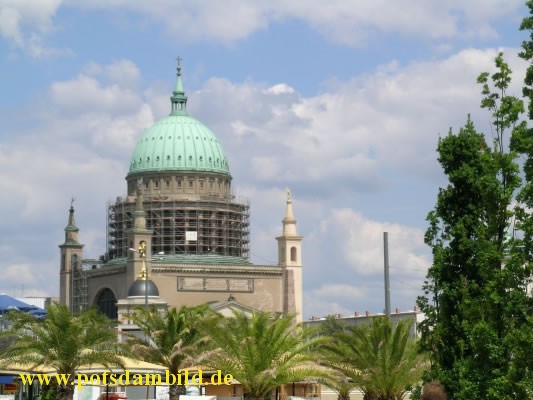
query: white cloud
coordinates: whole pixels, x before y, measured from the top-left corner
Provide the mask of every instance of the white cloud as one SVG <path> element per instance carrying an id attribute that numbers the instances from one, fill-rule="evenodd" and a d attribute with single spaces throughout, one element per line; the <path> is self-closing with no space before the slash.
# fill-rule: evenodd
<path id="1" fill-rule="evenodd" d="M 304 318 L 309 318 L 312 316 L 323 317 L 334 314 L 348 315 L 352 312 L 349 306 L 335 301 L 326 301 L 307 292 L 304 292 L 303 300 L 304 310 Z"/>
<path id="2" fill-rule="evenodd" d="M 10 140 L 0 144 L 0 167 L 4 172 L 0 178 L 0 190 L 10 194 L 10 200 L 3 205 L 1 212 L 4 226 L 15 226 L 20 222 L 42 224 L 63 219 L 66 208 L 57 208 L 57 204 L 65 204 L 72 195 L 82 200 L 80 205 L 90 205 L 97 200 L 103 207 L 92 212 L 104 213 L 103 204 L 113 196 L 124 194 L 125 189 L 124 176 L 129 164 L 129 158 L 141 132 L 153 123 L 151 108 L 143 100 L 140 94 L 132 89 L 125 89 L 115 84 L 105 84 L 92 77 L 81 75 L 77 79 L 52 83 L 40 110 L 38 128 L 27 130 L 24 134 L 8 135 Z M 104 71 L 118 72 L 120 66 L 125 66 L 126 71 L 136 70 L 128 62 L 98 66 Z"/>
<path id="3" fill-rule="evenodd" d="M 375 33 L 398 34 L 414 37 L 422 37 L 430 40 L 463 37 L 491 38 L 497 35 L 492 25 L 497 20 L 514 14 L 522 5 L 518 2 L 511 2 L 507 0 L 471 1 L 451 0 L 440 2 L 429 2 L 422 0 L 411 0 L 399 2 L 392 0 L 331 0 L 327 2 L 316 0 L 309 0 L 304 2 L 280 0 L 272 0 L 268 2 L 252 2 L 240 0 L 230 0 L 222 2 L 199 0 L 195 2 L 163 0 L 148 2 L 134 2 L 122 0 L 73 0 L 70 5 L 94 9 L 104 9 L 117 12 L 132 11 L 142 15 L 155 24 L 163 23 L 169 35 L 179 35 L 182 40 L 207 40 L 227 43 L 243 38 L 276 22 L 290 20 L 302 20 L 334 41 L 352 46 L 359 46 L 368 44 L 370 36 Z"/>
<path id="4" fill-rule="evenodd" d="M 322 286 L 317 289 L 313 289 L 311 292 L 312 295 L 328 299 L 334 298 L 341 299 L 353 302 L 354 301 L 361 301 L 364 297 L 366 293 L 365 288 L 353 286 L 345 284 L 328 284 Z"/>
<path id="5" fill-rule="evenodd" d="M 320 223 L 320 228 L 317 234 L 322 241 L 331 243 L 331 250 L 342 256 L 346 264 L 345 270 L 352 270 L 361 275 L 374 275 L 383 273 L 383 232 L 389 232 L 390 259 L 391 269 L 403 275 L 419 276 L 423 275 L 430 264 L 430 260 L 427 256 L 427 250 L 423 240 L 423 230 L 391 223 L 380 222 L 367 219 L 361 213 L 348 209 L 336 209 L 331 211 L 330 215 Z"/>
<path id="6" fill-rule="evenodd" d="M 318 221 L 314 219 L 319 226 L 311 232 L 306 232 L 303 244 L 305 296 L 305 315 L 324 316 L 333 313 L 349 315 L 356 311 L 382 312 L 384 302 L 383 263 L 383 232 L 389 232 L 389 258 L 392 308 L 410 309 L 414 306 L 416 297 L 421 294 L 422 285 L 427 269 L 431 263 L 429 248 L 423 244 L 423 230 L 399 224 L 376 221 L 365 217 L 362 213 L 347 209 L 331 209 L 327 215 Z M 313 219 L 312 214 L 304 213 L 302 219 Z"/>
<path id="7" fill-rule="evenodd" d="M 84 69 L 85 74 L 96 77 L 103 78 L 107 84 L 114 84 L 122 88 L 136 88 L 140 82 L 141 76 L 139 69 L 131 60 L 121 59 L 123 60 L 118 60 L 106 65 L 99 64 L 94 62 L 89 63 Z"/>
<path id="8" fill-rule="evenodd" d="M 282 83 L 283 84 L 278 84 L 271 87 L 266 90 L 266 93 L 270 94 L 283 94 L 287 93 L 291 94 L 296 92 L 293 88 L 286 84 Z"/>
<path id="9" fill-rule="evenodd" d="M 119 163 L 97 156 L 92 152 L 82 150 L 66 143 L 57 147 L 53 144 L 49 146 L 41 144 L 38 146 L 27 146 L 23 144 L 18 144 L 0 147 L 0 168 L 4 171 L 0 180 L 0 189 L 5 193 L 10 193 L 10 199 L 0 211 L 4 226 L 13 226 L 20 222 L 31 223 L 37 220 L 41 223 L 54 221 L 47 218 L 48 210 L 61 211 L 56 205 L 64 203 L 72 195 L 82 195 L 91 196 L 91 191 L 102 190 L 103 186 L 99 181 L 102 176 L 110 177 L 114 174 L 123 175 L 120 170 L 124 167 Z"/>
<path id="10" fill-rule="evenodd" d="M 21 17 L 19 12 L 14 8 L 2 7 L 0 10 L 0 34 L 4 37 L 13 41 L 15 45 L 20 46 L 23 44 L 23 41 L 21 33 L 19 29 L 19 22 Z"/>
<path id="11" fill-rule="evenodd" d="M 2 280 L 3 284 L 0 284 L 0 292 L 14 297 L 33 296 L 56 296 L 58 292 L 59 277 L 57 273 L 57 264 L 52 260 L 46 259 L 38 262 L 34 261 L 30 262 L 15 262 L 2 267 Z M 57 277 L 57 279 L 50 279 L 50 277 Z"/>
<path id="12" fill-rule="evenodd" d="M 36 276 L 31 265 L 26 263 L 24 264 L 14 264 L 6 266 L 2 268 L 2 273 L 3 279 L 15 281 L 25 282 L 29 286 L 33 285 L 37 283 Z"/>
<path id="13" fill-rule="evenodd" d="M 43 36 L 53 30 L 53 18 L 61 4 L 63 0 L 2 0 L 0 3 L 0 36 L 12 43 L 15 47 L 24 49 L 33 57 L 37 58 L 47 56 L 68 52 L 68 50 L 50 48 L 42 45 L 42 40 Z"/>
<path id="14" fill-rule="evenodd" d="M 151 106 L 147 104 L 137 86 L 140 81 L 140 71 L 130 60 L 120 60 L 106 65 L 92 63 L 85 67 L 84 72 L 74 79 L 51 83 L 47 97 L 49 102 L 41 116 L 48 129 L 53 132 L 53 136 L 63 141 L 85 144 L 105 157 L 110 155 L 128 158 L 141 132 L 152 125 L 154 120 Z M 115 82 L 117 75 L 122 77 Z"/>
<path id="15" fill-rule="evenodd" d="M 212 1 L 202 0 L 191 2 L 183 0 L 134 1 L 124 0 L 1 0 L 0 5 L 0 36 L 17 48 L 23 49 L 34 58 L 72 53 L 67 49 L 49 48 L 45 43 L 46 35 L 54 30 L 54 17 L 60 7 L 82 8 L 88 10 L 104 10 L 120 14 L 127 20 L 130 12 L 141 15 L 147 23 L 162 27 L 171 36 L 179 35 L 181 41 L 208 41 L 231 43 L 282 21 L 301 20 L 335 42 L 350 46 L 369 46 L 377 34 L 398 35 L 432 41 L 450 40 L 460 38 L 492 38 L 498 36 L 492 24 L 503 18 L 515 17 L 522 3 L 505 0 L 478 0 L 466 2 L 459 0 L 450 0 L 442 2 L 428 2 L 424 0 L 408 0 L 400 2 L 392 0 L 331 0 L 327 2 L 318 0 L 298 1 L 274 0 L 266 2 L 252 2 L 241 0 Z M 138 27 L 137 20 L 132 26 Z"/>
<path id="16" fill-rule="evenodd" d="M 245 174 L 245 179 L 276 185 L 297 184 L 318 185 L 325 191 L 332 186 L 355 192 L 374 191 L 381 190 L 389 184 L 387 176 L 405 173 L 433 181 L 442 177 L 434 154 L 439 134 L 446 134 L 450 126 L 457 128 L 463 126 L 468 112 L 480 130 L 489 127 L 487 113 L 479 109 L 480 89 L 475 83 L 478 74 L 483 70 L 492 71 L 496 50 L 467 49 L 441 60 L 414 62 L 401 67 L 396 61 L 377 68 L 376 73 L 344 82 L 333 82 L 319 95 L 304 97 L 284 83 L 268 87 L 254 82 L 236 84 L 220 78 L 209 79 L 202 89 L 191 97 L 189 112 L 206 123 L 221 139 L 229 155 L 231 168 Z M 516 57 L 516 49 L 507 49 L 507 57 L 517 77 L 523 74 L 527 65 Z M 510 89 L 510 93 L 520 94 L 520 83 L 517 79 Z M 250 148 L 255 149 L 248 157 L 239 157 Z M 218 100 L 232 98 L 231 102 Z"/>
<path id="17" fill-rule="evenodd" d="M 92 114 L 110 110 L 115 112 L 119 112 L 140 106 L 140 99 L 137 93 L 123 88 L 116 84 L 104 87 L 99 81 L 91 77 L 80 75 L 78 78 L 70 81 L 57 82 L 51 85 L 50 94 L 51 100 L 63 111 L 69 113 L 79 113 L 83 112 Z"/>

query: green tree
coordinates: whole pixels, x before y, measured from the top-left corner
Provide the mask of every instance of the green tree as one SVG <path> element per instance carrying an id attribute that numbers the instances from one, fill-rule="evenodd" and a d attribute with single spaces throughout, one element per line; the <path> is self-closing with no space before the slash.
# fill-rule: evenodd
<path id="1" fill-rule="evenodd" d="M 336 370 L 330 379 L 322 379 L 319 381 L 337 393 L 337 400 L 349 400 L 351 391 L 357 387 L 356 383 L 344 374 L 342 371 Z M 324 323 L 320 325 L 319 334 L 328 337 L 332 337 L 344 331 L 346 327 L 344 323 L 334 315 L 327 315 Z M 325 359 L 321 361 L 325 365 L 331 365 L 330 359 L 331 359 L 332 354 L 323 346 L 319 349 L 323 350 Z"/>
<path id="2" fill-rule="evenodd" d="M 243 385 L 244 399 L 269 399 L 272 391 L 281 385 L 299 381 L 306 378 L 316 378 L 329 376 L 324 369 L 315 364 L 316 356 L 311 350 L 315 348 L 326 339 L 316 336 L 316 332 L 305 329 L 301 324 L 294 324 L 293 318 L 285 315 L 275 315 L 265 312 L 256 312 L 248 318 L 245 314 L 235 312 L 233 317 L 220 320 L 218 324 L 203 325 L 212 347 L 212 351 L 206 355 L 204 364 L 216 370 L 220 369 L 224 374 L 230 374 Z"/>
<path id="3" fill-rule="evenodd" d="M 409 387 L 417 382 L 426 366 L 423 356 L 418 353 L 417 345 L 415 339 L 410 336 L 411 320 L 402 320 L 394 328 L 387 317 L 375 317 L 369 325 L 351 326 L 342 331 L 334 333 L 332 342 L 324 346 L 330 366 L 341 372 L 362 391 L 365 400 L 394 400 L 403 399 Z"/>
<path id="4" fill-rule="evenodd" d="M 319 382 L 325 385 L 337 393 L 337 400 L 350 400 L 350 394 L 353 390 L 357 388 L 357 384 L 349 378 L 345 376 L 345 374 L 339 371 L 339 372 L 336 376 L 334 373 L 331 379 L 320 379 Z"/>
<path id="5" fill-rule="evenodd" d="M 12 324 L 11 328 L 3 334 L 12 340 L 11 344 L 0 356 L 3 364 L 18 363 L 34 368 L 41 366 L 53 369 L 59 374 L 64 374 L 70 377 L 67 383 L 52 388 L 55 398 L 60 400 L 73 399 L 75 371 L 82 365 L 101 364 L 107 367 L 120 366 L 123 362 L 117 357 L 118 348 L 117 333 L 111 326 L 111 321 L 95 309 L 90 309 L 82 312 L 77 316 L 72 316 L 65 305 L 55 304 L 47 308 L 47 316 L 43 321 L 39 321 L 26 314 L 15 312 L 9 314 L 7 318 Z"/>
<path id="6" fill-rule="evenodd" d="M 332 336 L 337 333 L 343 331 L 346 327 L 345 323 L 341 320 L 335 315 L 329 315 L 325 317 L 324 322 L 320 325 L 319 332 L 321 335 L 328 336 Z"/>
<path id="7" fill-rule="evenodd" d="M 458 134 L 450 133 L 438 142 L 438 159 L 449 181 L 448 186 L 440 189 L 435 208 L 428 215 L 429 226 L 424 241 L 433 248 L 433 264 L 429 269 L 423 295 L 417 300 L 427 319 L 421 324 L 423 349 L 429 352 L 432 365 L 428 378 L 440 379 L 452 399 L 502 399 L 527 398 L 527 381 L 531 371 L 527 366 L 527 352 L 531 347 L 531 298 L 527 293 L 527 286 L 531 281 L 530 251 L 524 247 L 524 223 L 530 213 L 520 200 L 521 186 L 520 170 L 516 160 L 519 155 L 517 143 L 522 143 L 527 130 L 525 122 L 519 120 L 524 107 L 521 100 L 506 93 L 511 81 L 511 71 L 501 53 L 495 59 L 496 73 L 481 73 L 477 81 L 483 86 L 481 107 L 490 111 L 492 116 L 492 143 L 488 146 L 483 134 L 477 132 L 470 118 Z"/>
<path id="8" fill-rule="evenodd" d="M 169 309 L 167 313 L 161 313 L 155 310 L 148 310 L 140 307 L 130 317 L 143 333 L 144 337 L 129 336 L 127 342 L 132 352 L 137 355 L 145 361 L 154 363 L 167 367 L 170 374 L 177 375 L 181 370 L 195 365 L 205 346 L 199 327 L 202 321 L 214 321 L 218 318 L 212 313 L 207 305 L 203 305 L 195 307 L 189 307 L 183 306 L 179 309 L 173 308 Z M 169 386 L 169 400 L 177 400 L 181 394 L 185 394 L 185 386 L 176 384 Z M 144 338 L 150 337 L 149 344 Z"/>

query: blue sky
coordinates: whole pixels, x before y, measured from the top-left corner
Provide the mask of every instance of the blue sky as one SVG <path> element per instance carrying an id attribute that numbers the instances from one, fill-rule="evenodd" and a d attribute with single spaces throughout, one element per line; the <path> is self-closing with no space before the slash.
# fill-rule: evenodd
<path id="1" fill-rule="evenodd" d="M 438 165 L 435 150 L 439 134 L 462 127 L 469 112 L 478 128 L 489 132 L 489 116 L 479 109 L 480 95 L 474 79 L 480 72 L 491 69 L 497 51 L 503 49 L 516 75 L 511 91 L 518 95 L 525 64 L 515 56 L 525 35 L 517 30 L 526 9 L 520 1 L 498 0 L 396 1 L 392 0 L 270 1 L 199 1 L 157 0 L 142 3 L 123 0 L 0 0 L 0 188 L 2 195 L 0 239 L 2 278 L 0 290 L 13 295 L 58 295 L 58 245 L 62 240 L 71 196 L 75 196 L 80 237 L 88 257 L 98 257 L 105 249 L 105 203 L 125 193 L 125 176 L 136 139 L 159 118 L 169 112 L 169 96 L 175 80 L 175 56 L 181 56 L 189 113 L 209 126 L 221 140 L 228 156 L 237 194 L 250 198 L 252 219 L 252 260 L 257 263 L 276 263 L 276 237 L 281 231 L 286 186 L 292 190 L 299 232 L 304 238 L 304 316 L 371 311 L 383 311 L 383 266 L 382 231 L 389 231 L 392 307 L 412 309 L 432 257 L 423 242 L 426 213 L 433 207 L 438 188 L 446 183 Z"/>

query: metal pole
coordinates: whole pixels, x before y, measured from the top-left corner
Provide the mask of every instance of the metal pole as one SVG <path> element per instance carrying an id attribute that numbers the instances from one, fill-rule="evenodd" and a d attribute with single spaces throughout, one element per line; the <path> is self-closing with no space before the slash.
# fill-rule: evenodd
<path id="1" fill-rule="evenodd" d="M 391 317 L 390 294 L 390 290 L 389 267 L 388 244 L 388 232 L 383 232 L 384 248 L 384 275 L 385 297 L 385 312 L 386 316 L 390 319 Z"/>

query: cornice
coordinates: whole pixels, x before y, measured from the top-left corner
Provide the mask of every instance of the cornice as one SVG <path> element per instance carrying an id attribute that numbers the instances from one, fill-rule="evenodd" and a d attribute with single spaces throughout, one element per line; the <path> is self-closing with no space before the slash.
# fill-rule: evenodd
<path id="1" fill-rule="evenodd" d="M 250 266 L 237 266 L 215 265 L 180 264 L 176 265 L 158 265 L 156 266 L 152 264 L 152 273 L 171 274 L 185 273 L 193 275 L 217 274 L 228 275 L 242 275 L 246 276 L 253 275 L 257 275 L 282 276 L 282 268 L 278 266 L 260 266 L 256 265 Z"/>

